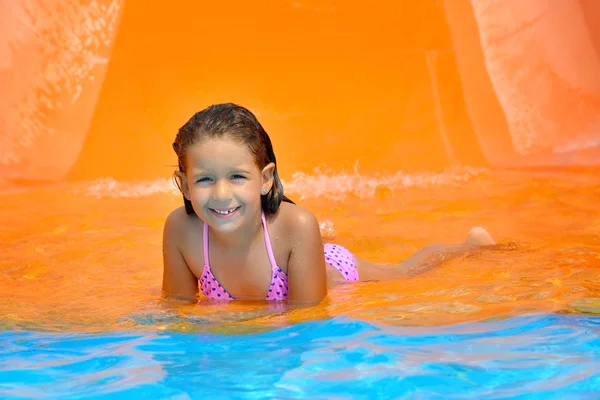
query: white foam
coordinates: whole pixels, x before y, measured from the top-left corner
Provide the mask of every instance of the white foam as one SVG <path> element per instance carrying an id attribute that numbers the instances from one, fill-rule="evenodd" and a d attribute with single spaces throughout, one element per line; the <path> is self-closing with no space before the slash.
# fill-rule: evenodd
<path id="1" fill-rule="evenodd" d="M 293 174 L 291 180 L 283 182 L 286 194 L 293 194 L 301 199 L 316 198 L 320 197 L 338 201 L 349 195 L 356 196 L 360 198 L 370 198 L 374 196 L 376 191 L 383 188 L 389 190 L 393 193 L 412 188 L 425 188 L 433 186 L 460 185 L 476 178 L 487 170 L 464 167 L 458 170 L 454 169 L 439 173 L 408 173 L 401 171 L 391 174 L 382 174 L 368 175 L 359 173 L 357 167 L 351 172 L 345 173 L 333 172 L 323 167 L 313 169 L 312 173 L 297 172 Z M 121 198 L 144 197 L 156 194 L 167 194 L 180 195 L 179 191 L 172 180 L 167 178 L 132 182 L 117 181 L 111 178 L 102 178 L 81 189 L 75 190 L 76 194 L 82 194 L 99 198 Z"/>
<path id="2" fill-rule="evenodd" d="M 126 182 L 121 182 L 117 181 L 112 178 L 102 178 L 92 182 L 89 186 L 74 191 L 75 194 L 82 194 L 99 198 L 134 198 L 151 196 L 151 195 L 164 193 L 177 194 L 181 193 L 170 179 L 161 179 Z"/>
<path id="3" fill-rule="evenodd" d="M 588 137 L 571 139 L 567 140 L 564 144 L 560 145 L 554 145 L 553 149 L 555 153 L 565 153 L 575 151 L 588 149 L 600 146 L 600 133 L 595 135 L 589 135 Z"/>
<path id="4" fill-rule="evenodd" d="M 415 187 L 422 188 L 447 185 L 458 185 L 471 180 L 487 170 L 463 167 L 459 170 L 454 169 L 439 173 L 408 173 L 401 171 L 391 174 L 362 175 L 356 167 L 352 173 L 333 173 L 318 167 L 310 174 L 299 172 L 294 173 L 290 182 L 283 182 L 286 193 L 294 193 L 300 195 L 301 199 L 322 197 L 333 200 L 340 200 L 350 194 L 362 198 L 370 198 L 374 196 L 376 191 L 383 188 L 389 190 L 393 193 Z"/>

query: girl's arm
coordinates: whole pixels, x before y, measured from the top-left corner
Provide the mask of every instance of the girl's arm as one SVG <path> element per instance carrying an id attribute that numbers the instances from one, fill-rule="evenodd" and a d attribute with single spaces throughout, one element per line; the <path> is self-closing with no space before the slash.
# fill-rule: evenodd
<path id="1" fill-rule="evenodd" d="M 290 239 L 293 244 L 288 264 L 289 292 L 288 302 L 293 303 L 318 303 L 327 295 L 327 289 L 325 263 L 322 240 L 318 222 L 312 213 L 300 207 L 294 207 L 294 213 L 290 217 L 289 227 Z"/>
<path id="2" fill-rule="evenodd" d="M 182 255 L 178 245 L 181 241 L 182 230 L 181 221 L 182 217 L 180 208 L 171 213 L 166 220 L 163 233 L 163 280 L 162 289 L 164 294 L 169 297 L 179 298 L 192 301 L 196 299 L 196 295 L 198 290 L 198 281 L 196 277 L 189 268 Z"/>

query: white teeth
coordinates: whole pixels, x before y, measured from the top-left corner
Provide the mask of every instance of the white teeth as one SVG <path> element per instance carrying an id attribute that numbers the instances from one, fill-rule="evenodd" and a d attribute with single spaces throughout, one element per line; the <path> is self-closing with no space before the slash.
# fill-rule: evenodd
<path id="1" fill-rule="evenodd" d="M 237 207 L 232 209 L 224 211 L 218 210 L 214 210 L 214 209 L 212 210 L 219 214 L 224 215 L 230 214 L 231 213 L 237 209 Z"/>

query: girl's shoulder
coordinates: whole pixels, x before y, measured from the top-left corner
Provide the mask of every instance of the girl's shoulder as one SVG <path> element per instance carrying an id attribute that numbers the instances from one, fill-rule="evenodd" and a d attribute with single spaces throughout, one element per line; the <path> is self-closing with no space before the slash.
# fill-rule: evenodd
<path id="1" fill-rule="evenodd" d="M 190 228 L 193 228 L 202 223 L 201 219 L 195 215 L 189 215 L 187 214 L 184 206 L 181 206 L 172 211 L 167 217 L 165 223 L 164 228 L 165 234 L 172 236 L 177 236 L 181 238 L 186 232 L 190 232 Z M 200 228 L 200 232 L 202 231 Z"/>
<path id="2" fill-rule="evenodd" d="M 166 223 L 175 224 L 189 223 L 195 220 L 201 220 L 195 214 L 189 215 L 186 211 L 184 206 L 180 206 L 172 211 L 167 217 Z"/>
<path id="3" fill-rule="evenodd" d="M 287 233 L 290 236 L 300 238 L 307 234 L 313 233 L 317 229 L 319 228 L 318 221 L 312 212 L 301 206 L 292 203 L 282 202 L 276 214 L 267 219 L 273 224 L 278 231 Z"/>

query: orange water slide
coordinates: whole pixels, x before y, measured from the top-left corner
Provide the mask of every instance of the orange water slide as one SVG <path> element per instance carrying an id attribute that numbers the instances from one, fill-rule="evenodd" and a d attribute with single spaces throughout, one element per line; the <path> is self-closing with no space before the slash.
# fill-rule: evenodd
<path id="1" fill-rule="evenodd" d="M 446 1 L 445 5 L 470 120 L 486 158 L 492 166 L 512 167 L 535 166 L 574 166 L 596 165 L 600 163 L 600 29 L 596 22 L 600 16 L 600 3 L 590 0 L 527 1 L 511 0 L 486 2 Z"/>
<path id="2" fill-rule="evenodd" d="M 471 2 L 464 0 L 391 1 L 287 0 L 254 2 L 232 1 L 227 3 L 186 1 L 173 3 L 121 0 L 78 1 L 74 3 L 18 0 L 0 3 L 0 176 L 2 183 L 87 179 L 109 176 L 118 179 L 147 179 L 170 176 L 175 159 L 170 145 L 178 127 L 196 111 L 212 103 L 230 101 L 244 105 L 255 112 L 272 137 L 284 179 L 296 171 L 310 171 L 317 167 L 346 171 L 357 167 L 365 174 L 421 170 L 439 170 L 457 164 L 497 167 L 598 165 L 600 158 L 600 30 L 594 22 L 600 17 L 600 8 L 594 0 Z"/>

